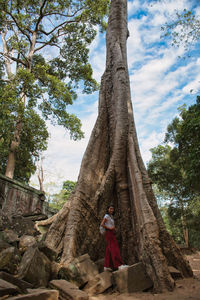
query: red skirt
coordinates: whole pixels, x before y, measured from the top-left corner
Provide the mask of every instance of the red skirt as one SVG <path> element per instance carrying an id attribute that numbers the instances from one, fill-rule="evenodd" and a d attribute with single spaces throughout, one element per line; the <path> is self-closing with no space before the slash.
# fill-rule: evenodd
<path id="1" fill-rule="evenodd" d="M 106 242 L 106 247 L 105 256 L 104 267 L 115 269 L 116 269 L 121 265 L 123 264 L 123 260 L 122 262 L 120 251 L 117 240 L 116 239 L 115 234 L 113 230 L 106 230 L 105 238 Z"/>

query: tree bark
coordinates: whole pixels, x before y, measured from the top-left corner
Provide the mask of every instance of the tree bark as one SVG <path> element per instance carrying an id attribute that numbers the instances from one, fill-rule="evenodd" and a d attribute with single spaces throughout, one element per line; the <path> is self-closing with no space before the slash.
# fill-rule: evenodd
<path id="1" fill-rule="evenodd" d="M 20 143 L 20 136 L 22 129 L 22 123 L 19 117 L 18 118 L 16 126 L 14 133 L 14 138 L 11 142 L 9 152 L 8 158 L 5 175 L 6 176 L 12 179 L 14 176 L 15 164 L 16 160 L 15 158 L 16 152 L 19 147 Z"/>
<path id="2" fill-rule="evenodd" d="M 130 87 L 127 63 L 126 41 L 128 36 L 127 21 L 127 0 L 112 0 L 106 39 L 107 46 L 106 69 L 102 77 L 99 98 L 99 106 L 98 117 L 82 161 L 78 180 L 75 190 L 66 204 L 53 220 L 48 232 L 46 240 L 47 244 L 61 254 L 61 263 L 66 263 L 77 256 L 88 252 L 93 260 L 104 257 L 104 242 L 99 233 L 99 226 L 108 205 L 112 203 L 117 213 L 116 224 L 119 244 L 124 262 L 130 264 L 142 261 L 154 284 L 154 289 L 159 292 L 165 289 L 172 290 L 174 286 L 174 282 L 168 270 L 168 264 L 176 267 L 185 276 L 193 276 L 189 265 L 184 259 L 176 245 L 166 230 L 151 187 L 151 183 L 140 154 L 134 121 L 130 93 Z M 46 225 L 44 220 L 41 225 Z"/>

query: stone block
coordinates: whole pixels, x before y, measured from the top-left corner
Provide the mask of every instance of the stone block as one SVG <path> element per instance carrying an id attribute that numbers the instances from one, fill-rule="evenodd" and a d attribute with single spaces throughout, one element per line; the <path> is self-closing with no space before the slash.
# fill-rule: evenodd
<path id="1" fill-rule="evenodd" d="M 0 235 L 2 240 L 10 244 L 13 244 L 19 241 L 19 239 L 18 234 L 14 231 L 10 229 L 5 229 L 7 230 L 1 231 Z"/>
<path id="2" fill-rule="evenodd" d="M 56 251 L 51 248 L 43 241 L 41 241 L 40 243 L 39 241 L 38 248 L 38 249 L 42 252 L 52 261 L 56 260 L 57 255 L 58 255 Z"/>
<path id="3" fill-rule="evenodd" d="M 0 206 L 1 204 L 3 214 L 10 216 L 17 215 L 38 214 L 42 212 L 42 210 L 44 199 L 44 193 L 33 188 L 20 182 L 7 177 L 0 174 L 0 192 L 2 196 L 0 199 Z"/>
<path id="4" fill-rule="evenodd" d="M 20 237 L 19 240 L 19 250 L 22 254 L 23 253 L 29 248 L 27 247 L 30 247 L 36 244 L 36 239 L 32 236 L 26 235 L 24 235 Z"/>
<path id="5" fill-rule="evenodd" d="M 99 273 L 102 273 L 104 270 L 104 258 L 100 259 L 96 261 L 95 262 L 95 263 L 97 266 Z"/>
<path id="6" fill-rule="evenodd" d="M 0 297 L 4 296 L 5 295 L 11 295 L 19 293 L 19 291 L 18 287 L 4 280 L 0 279 Z"/>
<path id="7" fill-rule="evenodd" d="M 10 274 L 5 272 L 0 272 L 0 278 L 18 287 L 22 292 L 27 292 L 25 291 L 29 288 L 32 288 L 32 284 L 25 281 L 21 280 Z"/>
<path id="8" fill-rule="evenodd" d="M 12 274 L 16 274 L 18 267 L 19 264 L 21 260 L 21 256 L 18 250 L 14 247 L 10 247 L 8 248 L 3 250 L 0 254 L 0 270 L 6 271 Z"/>
<path id="9" fill-rule="evenodd" d="M 24 295 L 20 295 L 9 298 L 9 300 L 58 300 L 59 298 L 59 292 L 56 290 L 49 290 L 45 289 L 43 290 L 39 290 L 33 291 L 29 294 Z"/>
<path id="10" fill-rule="evenodd" d="M 112 286 L 112 273 L 110 272 L 103 272 L 99 274 L 98 274 L 91 280 L 88 283 L 84 288 L 84 292 L 85 291 L 90 295 L 94 295 L 102 293 L 106 290 Z"/>
<path id="11" fill-rule="evenodd" d="M 54 262 L 51 262 L 51 280 L 56 279 L 58 279 L 58 273 L 60 269 L 60 264 L 56 262 L 52 261 Z"/>
<path id="12" fill-rule="evenodd" d="M 39 251 L 37 247 L 29 247 L 28 249 L 23 256 L 22 260 L 20 264 L 19 269 L 18 278 L 29 282 L 33 284 L 34 287 L 45 286 L 47 286 L 49 279 L 50 281 L 51 271 L 51 264 L 49 260 L 43 253 Z"/>
<path id="13" fill-rule="evenodd" d="M 6 242 L 2 240 L 0 240 L 0 253 L 3 249 L 4 250 L 12 246 L 9 245 L 11 244 L 9 244 Z"/>
<path id="14" fill-rule="evenodd" d="M 77 286 L 65 280 L 52 280 L 49 285 L 51 288 L 56 289 L 59 291 L 59 299 L 62 300 L 83 300 L 88 300 L 89 298 L 86 292 L 79 290 Z"/>
<path id="15" fill-rule="evenodd" d="M 68 264 L 62 266 L 60 269 L 58 274 L 59 278 L 64 279 L 73 283 L 79 287 L 80 288 L 90 280 L 94 278 L 98 273 L 98 269 L 96 265 L 90 258 L 88 254 L 85 254 L 75 259 Z"/>
<path id="16" fill-rule="evenodd" d="M 172 277 L 172 278 L 176 279 L 180 278 L 184 278 L 183 277 L 180 271 L 175 268 L 176 267 L 170 266 L 169 267 L 169 271 Z"/>
<path id="17" fill-rule="evenodd" d="M 126 268 L 113 272 L 113 282 L 116 286 L 119 292 L 123 292 L 130 293 L 134 292 L 143 291 L 147 289 L 152 287 L 153 283 L 149 277 L 146 273 L 143 263 L 139 262 Z"/>

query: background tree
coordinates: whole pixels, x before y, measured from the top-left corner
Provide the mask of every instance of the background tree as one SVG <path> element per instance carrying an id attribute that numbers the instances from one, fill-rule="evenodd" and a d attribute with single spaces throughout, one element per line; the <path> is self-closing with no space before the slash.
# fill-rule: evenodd
<path id="1" fill-rule="evenodd" d="M 196 103 L 188 108 L 184 107 L 180 108 L 180 113 L 179 118 L 177 117 L 168 125 L 165 142 L 169 142 L 173 144 L 173 150 L 172 154 L 175 160 L 181 161 L 182 166 L 186 174 L 187 181 L 189 186 L 196 192 L 200 192 L 200 184 L 199 180 L 200 176 L 200 159 L 199 161 L 200 153 L 200 97 L 197 95 Z"/>
<path id="2" fill-rule="evenodd" d="M 189 186 L 185 172 L 182 166 L 182 162 L 178 159 L 175 160 L 173 154 L 173 149 L 169 145 L 163 146 L 159 145 L 151 150 L 152 154 L 152 158 L 148 164 L 148 172 L 150 177 L 156 185 L 157 189 L 157 194 L 162 197 L 163 200 L 165 200 L 165 204 L 168 208 L 165 215 L 168 219 L 170 230 L 174 238 L 178 242 L 184 242 L 188 247 L 189 243 L 188 228 L 188 213 L 191 212 L 189 208 L 190 202 L 196 200 L 196 196 Z M 161 191 L 166 194 L 161 194 Z"/>
<path id="3" fill-rule="evenodd" d="M 167 202 L 166 200 L 167 211 L 166 216 L 168 220 L 171 233 L 177 242 L 185 242 L 186 245 L 190 244 L 191 246 L 198 245 L 199 235 L 196 229 L 199 224 L 198 218 L 199 214 L 199 175 L 200 162 L 199 158 L 200 142 L 200 99 L 198 96 L 196 103 L 187 109 L 184 107 L 180 108 L 180 115 L 177 117 L 169 124 L 165 139 L 165 142 L 170 142 L 173 148 L 168 145 L 163 146 L 159 145 L 151 150 L 152 152 L 152 158 L 148 164 L 148 172 L 151 178 L 156 185 L 159 197 L 161 191 L 167 193 Z M 165 199 L 165 195 L 161 195 L 161 198 Z M 188 237 L 188 228 L 191 233 Z"/>
<path id="4" fill-rule="evenodd" d="M 24 112 L 23 119 L 21 119 L 22 127 L 20 137 L 21 141 L 19 146 L 15 154 L 15 166 L 14 179 L 21 181 L 25 183 L 28 183 L 30 176 L 35 172 L 36 168 L 36 161 L 39 157 L 41 152 L 47 149 L 47 140 L 49 135 L 47 129 L 45 122 L 40 117 L 33 109 L 29 109 Z M 15 109 L 12 101 L 8 98 L 0 97 L 0 126 L 1 130 L 0 137 L 0 172 L 4 174 L 6 170 L 7 162 L 8 159 L 10 142 L 13 138 L 15 130 L 15 122 L 16 118 Z"/>
<path id="5" fill-rule="evenodd" d="M 161 28 L 164 32 L 163 37 L 167 37 L 171 36 L 172 38 L 172 45 L 176 46 L 180 46 L 182 43 L 187 51 L 188 47 L 198 41 L 199 41 L 200 37 L 200 22 L 199 15 L 197 15 L 195 8 L 199 5 L 198 1 L 194 1 L 194 6 L 193 11 L 185 9 L 180 13 L 176 11 L 176 16 L 177 18 L 170 22 L 166 24 Z"/>
<path id="6" fill-rule="evenodd" d="M 175 13 L 176 17 L 171 17 L 169 21 L 164 24 L 161 28 L 161 30 L 165 33 L 163 33 L 162 37 L 171 37 L 172 39 L 172 45 L 175 46 L 179 47 L 180 45 L 184 45 L 186 51 L 193 44 L 199 41 L 200 35 L 200 28 L 199 9 L 198 11 L 199 5 L 199 1 L 197 0 L 193 0 L 191 1 L 190 2 L 190 9 L 183 9 L 182 11 L 175 9 Z M 165 0 L 151 0 L 153 4 L 157 2 L 165 2 Z"/>
<path id="7" fill-rule="evenodd" d="M 88 252 L 92 259 L 96 260 L 104 256 L 104 245 L 99 230 L 99 225 L 110 201 L 114 204 L 117 214 L 116 226 L 122 255 L 124 262 L 130 264 L 142 261 L 148 274 L 153 282 L 155 290 L 174 289 L 174 282 L 170 274 L 168 266 L 171 265 L 179 269 L 183 276 L 192 276 L 192 272 L 190 267 L 183 257 L 179 249 L 167 231 L 165 227 L 151 187 L 151 183 L 140 154 L 132 110 L 127 62 L 126 41 L 128 36 L 127 21 L 127 0 L 112 0 L 106 38 L 107 47 L 106 68 L 102 77 L 99 98 L 99 104 L 98 117 L 83 158 L 77 184 L 69 199 L 58 214 L 47 220 L 39 222 L 39 226 L 50 226 L 47 233 L 46 240 L 47 245 L 57 251 L 61 256 L 61 266 L 63 267 L 75 257 Z"/>
<path id="8" fill-rule="evenodd" d="M 49 202 L 49 206 L 57 211 L 59 211 L 61 209 L 68 199 L 70 195 L 73 191 L 75 188 L 76 182 L 68 180 L 66 181 L 64 181 L 63 184 L 61 191 L 59 193 L 55 194 L 51 197 L 51 201 Z"/>
<path id="9" fill-rule="evenodd" d="M 13 130 L 11 136 L 9 153 L 6 171 L 6 176 L 13 178 L 16 159 L 16 154 L 19 150 L 20 144 L 22 140 L 22 132 L 24 124 L 25 115 L 31 110 L 45 120 L 50 119 L 54 123 L 60 125 L 69 130 L 71 137 L 76 140 L 83 137 L 80 120 L 74 115 L 70 114 L 66 111 L 67 105 L 71 105 L 76 98 L 75 90 L 80 82 L 84 93 L 89 93 L 97 89 L 97 83 L 92 77 L 92 70 L 88 60 L 88 47 L 96 35 L 96 26 L 100 25 L 102 29 L 105 27 L 104 18 L 107 13 L 108 9 L 109 0 L 61 1 L 42 0 L 38 1 L 18 1 L 0 0 L 1 9 L 0 16 L 0 30 L 2 41 L 0 55 L 4 63 L 6 76 L 2 77 L 1 94 L 2 101 L 8 101 L 13 107 L 13 112 L 11 121 L 13 121 Z M 53 57 L 49 59 L 49 52 L 53 53 Z"/>

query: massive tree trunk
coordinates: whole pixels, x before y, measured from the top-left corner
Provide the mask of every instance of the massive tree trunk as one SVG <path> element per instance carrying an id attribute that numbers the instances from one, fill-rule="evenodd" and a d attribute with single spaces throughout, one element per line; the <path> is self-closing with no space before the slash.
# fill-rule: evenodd
<path id="1" fill-rule="evenodd" d="M 173 289 L 174 282 L 169 273 L 168 265 L 172 265 L 181 271 L 184 276 L 192 276 L 192 272 L 188 264 L 182 256 L 180 251 L 166 230 L 151 187 L 151 183 L 141 157 L 134 123 L 130 92 L 129 78 L 127 65 L 126 42 L 128 36 L 127 23 L 127 0 L 112 0 L 106 40 L 107 48 L 106 69 L 102 77 L 99 99 L 99 109 L 97 121 L 92 132 L 90 140 L 82 161 L 79 177 L 75 190 L 66 204 L 59 213 L 50 220 L 40 222 L 40 225 L 51 224 L 48 231 L 46 242 L 61 254 L 61 263 L 65 263 L 77 256 L 87 252 L 95 260 L 104 256 L 104 242 L 99 233 L 99 225 L 108 205 L 112 203 L 116 210 L 116 224 L 122 256 L 125 263 L 130 264 L 140 261 L 144 263 L 147 272 L 153 281 L 155 290 Z"/>

